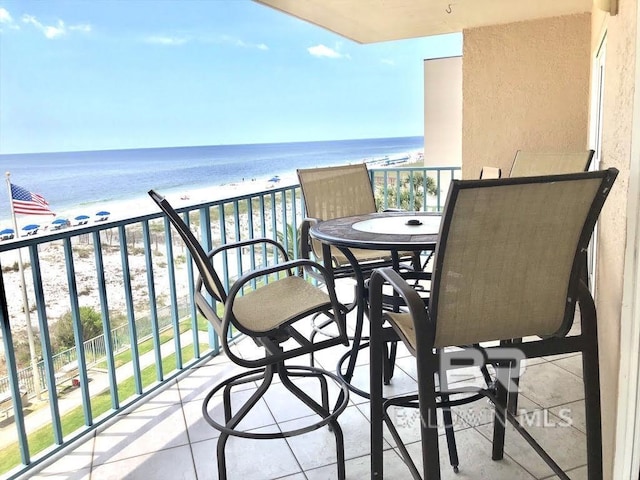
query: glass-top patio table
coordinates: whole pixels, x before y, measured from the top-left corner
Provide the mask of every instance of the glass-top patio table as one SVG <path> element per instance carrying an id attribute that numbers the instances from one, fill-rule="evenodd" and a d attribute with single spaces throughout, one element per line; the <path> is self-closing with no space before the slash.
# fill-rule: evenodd
<path id="1" fill-rule="evenodd" d="M 441 217 L 440 213 L 416 212 L 380 212 L 368 214 L 337 218 L 319 222 L 311 227 L 309 235 L 327 245 L 337 247 L 346 257 L 353 268 L 356 281 L 356 321 L 352 347 L 338 362 L 338 374 L 346 380 L 353 392 L 365 398 L 370 398 L 368 393 L 354 386 L 351 382 L 359 350 L 367 347 L 368 343 L 362 343 L 362 339 L 363 322 L 367 307 L 367 292 L 365 275 L 351 249 L 364 249 L 389 251 L 392 258 L 392 265 L 395 270 L 400 270 L 400 252 L 411 252 L 434 251 L 437 241 Z M 347 359 L 349 360 L 345 373 L 342 366 Z M 386 379 L 390 379 L 392 371 L 389 371 Z"/>

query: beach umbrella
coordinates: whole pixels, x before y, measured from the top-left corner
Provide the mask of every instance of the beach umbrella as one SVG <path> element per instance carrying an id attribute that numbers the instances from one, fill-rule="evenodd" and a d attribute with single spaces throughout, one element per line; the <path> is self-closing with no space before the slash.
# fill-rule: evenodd
<path id="1" fill-rule="evenodd" d="M 67 220 L 62 218 L 58 218 L 50 222 L 54 225 L 63 225 L 67 223 Z"/>
<path id="2" fill-rule="evenodd" d="M 75 220 L 79 221 L 88 220 L 90 217 L 87 215 L 79 215 L 75 217 Z"/>
<path id="3" fill-rule="evenodd" d="M 11 235 L 15 233 L 13 229 L 9 228 L 4 228 L 6 229 L 0 230 L 0 236 L 9 235 Z"/>
<path id="4" fill-rule="evenodd" d="M 280 181 L 280 177 L 276 175 L 277 176 L 272 177 L 269 181 L 270 182 L 276 183 Z"/>
<path id="5" fill-rule="evenodd" d="M 96 217 L 97 216 L 101 217 L 110 215 L 110 212 L 106 211 L 100 211 L 96 213 Z"/>
<path id="6" fill-rule="evenodd" d="M 39 226 L 41 225 L 33 224 L 29 224 L 25 226 L 21 229 L 24 231 L 30 232 L 31 231 L 36 230 L 41 227 Z"/>

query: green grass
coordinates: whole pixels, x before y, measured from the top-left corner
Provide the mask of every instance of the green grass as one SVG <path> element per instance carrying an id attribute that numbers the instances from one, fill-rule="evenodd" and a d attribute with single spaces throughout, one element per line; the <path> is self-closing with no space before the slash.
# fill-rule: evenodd
<path id="1" fill-rule="evenodd" d="M 117 368 L 132 361 L 132 352 L 130 348 L 127 349 L 115 355 L 114 358 L 115 367 Z M 140 356 L 153 350 L 154 349 L 153 338 L 148 338 L 148 339 L 138 344 L 138 351 Z M 163 344 L 173 339 L 173 329 L 170 328 L 160 333 L 160 344 Z M 198 331 L 207 331 L 208 323 L 204 318 L 198 316 L 197 325 Z M 184 321 L 179 324 L 181 334 L 192 329 L 191 319 L 187 321 Z M 107 361 L 103 361 L 96 364 L 95 367 L 101 369 L 107 369 Z"/>
<path id="2" fill-rule="evenodd" d="M 53 445 L 53 426 L 49 424 L 38 429 L 28 435 L 28 442 L 30 454 L 32 456 Z M 79 406 L 61 416 L 61 420 L 63 435 L 67 436 L 78 429 L 84 426 L 83 406 Z M 17 442 L 2 448 L 0 459 L 0 474 L 6 472 L 19 465 L 21 461 L 19 446 Z M 94 419 L 111 409 L 111 396 L 108 390 L 91 398 L 91 404 L 92 414 Z M 133 377 L 118 383 L 118 398 L 125 400 L 135 394 L 135 382 Z M 142 385 L 146 387 L 156 382 L 156 365 L 150 365 L 141 371 Z M 162 369 L 165 374 L 175 369 L 175 352 L 162 359 Z M 194 354 L 193 345 L 187 345 L 181 349 L 183 358 L 193 358 Z M 205 351 L 209 348 L 207 344 L 200 344 L 201 351 Z"/>

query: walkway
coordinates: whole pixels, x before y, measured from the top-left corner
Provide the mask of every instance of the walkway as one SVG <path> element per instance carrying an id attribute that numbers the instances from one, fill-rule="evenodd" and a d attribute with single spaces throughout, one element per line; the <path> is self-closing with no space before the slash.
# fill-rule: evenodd
<path id="1" fill-rule="evenodd" d="M 40 427 L 51 423 L 51 412 L 49 407 L 48 392 L 43 392 L 41 402 L 32 397 L 29 404 L 24 410 L 25 416 L 26 432 L 32 432 Z M 93 397 L 109 389 L 109 378 L 106 371 L 98 368 L 90 368 L 88 372 L 90 397 Z M 69 388 L 58 397 L 58 406 L 61 416 L 65 413 L 74 409 L 82 404 L 82 393 L 80 388 Z M 14 415 L 10 414 L 7 418 L 0 420 L 0 448 L 18 441 L 15 426 Z M 133 376 L 133 366 L 131 362 L 116 368 L 116 381 L 121 382 Z M 154 349 L 140 356 L 140 370 L 156 363 Z M 161 345 L 161 353 L 163 358 L 175 352 L 175 343 L 172 339 Z M 192 330 L 188 330 L 180 335 L 182 347 L 192 344 L 193 340 Z M 70 381 L 64 381 L 64 385 L 69 385 Z"/>

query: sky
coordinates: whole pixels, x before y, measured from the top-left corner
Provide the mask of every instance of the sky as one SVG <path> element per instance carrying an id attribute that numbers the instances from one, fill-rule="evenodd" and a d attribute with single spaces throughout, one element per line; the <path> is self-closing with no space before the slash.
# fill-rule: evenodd
<path id="1" fill-rule="evenodd" d="M 423 136 L 423 60 L 462 54 L 462 34 L 362 45 L 328 31 L 249 0 L 99 0 L 63 1 L 0 0 L 0 154 L 305 141 L 414 136 Z"/>

